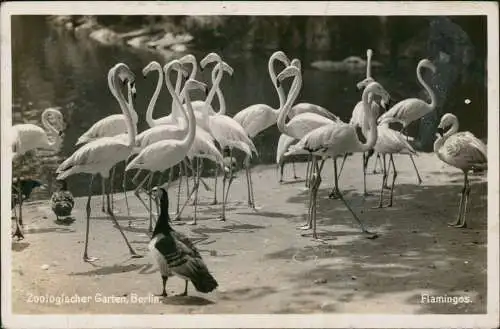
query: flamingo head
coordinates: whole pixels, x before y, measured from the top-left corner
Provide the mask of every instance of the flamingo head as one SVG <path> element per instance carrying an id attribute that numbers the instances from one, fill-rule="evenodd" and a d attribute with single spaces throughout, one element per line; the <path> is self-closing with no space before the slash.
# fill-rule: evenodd
<path id="1" fill-rule="evenodd" d="M 356 84 L 358 90 L 362 90 L 362 89 L 366 88 L 366 86 L 375 81 L 372 77 L 368 77 L 364 79 Z"/>
<path id="2" fill-rule="evenodd" d="M 220 56 L 216 53 L 214 52 L 212 52 L 208 54 L 200 61 L 200 70 L 203 70 L 209 63 L 216 62 L 222 62 L 222 60 Z"/>
<path id="3" fill-rule="evenodd" d="M 456 116 L 450 113 L 447 113 L 443 115 L 437 128 L 437 132 L 442 136 L 447 128 L 458 122 L 458 120 Z"/>
<path id="4" fill-rule="evenodd" d="M 206 94 L 208 89 L 206 84 L 197 80 L 191 79 L 190 79 L 185 83 L 185 87 L 183 87 L 187 90 L 195 90 L 197 89 L 202 91 Z"/>
<path id="5" fill-rule="evenodd" d="M 294 58 L 291 62 L 290 66 L 291 65 L 292 65 L 296 67 L 300 70 L 302 66 L 301 67 L 301 63 L 300 59 L 296 58 Z"/>
<path id="6" fill-rule="evenodd" d="M 167 77 L 171 70 L 174 70 L 181 73 L 183 77 L 187 78 L 189 76 L 189 72 L 184 68 L 179 60 L 173 60 L 169 62 L 163 67 L 163 71 Z"/>
<path id="7" fill-rule="evenodd" d="M 373 55 L 373 50 L 371 49 L 367 49 L 366 56 L 367 54 L 367 58 L 371 58 Z"/>
<path id="8" fill-rule="evenodd" d="M 281 72 L 277 77 L 277 84 L 279 87 L 283 80 L 293 76 L 293 77 L 298 76 L 301 74 L 300 69 L 295 66 L 290 65 Z"/>
<path id="9" fill-rule="evenodd" d="M 433 74 L 435 74 L 437 70 L 436 66 L 428 59 L 422 59 L 419 63 L 418 67 L 419 66 L 425 67 L 431 70 Z"/>
<path id="10" fill-rule="evenodd" d="M 153 71 L 161 71 L 161 65 L 156 61 L 151 61 L 150 63 L 143 68 L 142 73 L 144 77 L 150 72 Z"/>
<path id="11" fill-rule="evenodd" d="M 367 85 L 364 91 L 364 92 L 371 93 L 373 94 L 381 97 L 381 105 L 384 106 L 389 103 L 390 99 L 390 95 L 381 84 L 375 81 Z"/>
<path id="12" fill-rule="evenodd" d="M 212 72 L 212 81 L 214 81 L 219 70 L 221 69 L 226 72 L 231 76 L 233 75 L 234 71 L 234 69 L 229 65 L 225 62 L 223 61 L 218 64 L 217 64 Z"/>
<path id="13" fill-rule="evenodd" d="M 269 59 L 269 62 L 272 63 L 276 60 L 278 60 L 282 62 L 285 66 L 289 66 L 290 65 L 290 61 L 286 55 L 283 51 L 277 51 L 273 53 Z"/>

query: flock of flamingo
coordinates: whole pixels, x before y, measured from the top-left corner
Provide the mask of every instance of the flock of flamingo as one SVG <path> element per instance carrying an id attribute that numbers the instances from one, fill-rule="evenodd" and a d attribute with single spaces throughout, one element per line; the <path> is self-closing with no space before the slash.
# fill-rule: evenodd
<path id="1" fill-rule="evenodd" d="M 302 153 L 309 156 L 306 184 L 309 190 L 308 220 L 300 229 L 311 230 L 313 238 L 319 240 L 316 230 L 316 201 L 325 162 L 328 158 L 333 158 L 334 186 L 330 197 L 342 200 L 366 238 L 376 238 L 377 234 L 366 229 L 362 221 L 353 211 L 339 189 L 339 178 L 347 156 L 356 153 L 363 153 L 364 192 L 366 196 L 366 170 L 368 158 L 375 152 L 383 165 L 383 178 L 378 207 L 392 206 L 394 186 L 397 174 L 393 155 L 397 153 L 409 154 L 418 178 L 418 183 L 422 182 L 413 158 L 416 153 L 405 131 L 408 125 L 435 110 L 436 106 L 435 93 L 421 75 L 425 68 L 436 74 L 436 68 L 430 60 L 422 58 L 416 69 L 417 79 L 430 97 L 430 103 L 418 98 L 404 99 L 384 112 L 390 98 L 389 92 L 372 77 L 370 63 L 373 52 L 368 49 L 366 77 L 356 85 L 362 91 L 361 100 L 355 105 L 350 122 L 344 122 L 328 110 L 318 105 L 307 103 L 294 104 L 302 87 L 301 63 L 298 59 L 289 60 L 284 52 L 278 50 L 269 57 L 268 71 L 279 98 L 279 109 L 263 104 L 251 105 L 231 117 L 226 114 L 226 105 L 220 83 L 225 73 L 232 76 L 233 70 L 217 53 L 208 53 L 199 63 L 192 54 L 173 60 L 162 66 L 156 61 L 149 63 L 141 72 L 145 76 L 155 71 L 158 75 L 158 82 L 147 109 L 146 118 L 149 128 L 139 133 L 137 129 L 138 115 L 134 107 L 135 93 L 135 75 L 125 63 L 118 63 L 110 69 L 107 77 L 109 89 L 119 105 L 122 113 L 108 116 L 93 124 L 77 141 L 79 148 L 56 168 L 57 179 L 61 181 L 72 175 L 84 173 L 90 174 L 88 195 L 86 205 L 86 228 L 83 260 L 89 263 L 97 259 L 88 255 L 88 246 L 93 178 L 100 174 L 102 185 L 102 210 L 106 212 L 120 232 L 132 257 L 143 257 L 134 250 L 116 219 L 113 208 L 112 182 L 117 163 L 126 162 L 123 185 L 127 210 L 130 215 L 125 183 L 128 171 L 137 170 L 132 180 L 136 185 L 135 193 L 149 212 L 149 232 L 153 231 L 153 199 L 160 219 L 163 210 L 158 200 L 158 189 L 163 190 L 171 183 L 175 166 L 179 171 L 176 221 L 187 203 L 194 197 L 194 212 L 191 224 L 196 225 L 197 200 L 200 183 L 206 185 L 201 176 L 204 159 L 216 162 L 215 184 L 220 171 L 223 175 L 222 208 L 219 220 L 226 220 L 226 205 L 234 174 L 233 150 L 238 149 L 246 154 L 243 164 L 245 170 L 249 207 L 256 209 L 250 160 L 259 153 L 251 139 L 275 124 L 281 133 L 277 146 L 276 163 L 283 165 L 285 157 Z M 476 168 L 487 169 L 487 146 L 470 132 L 458 132 L 458 118 L 451 113 L 444 114 L 437 130 L 434 151 L 440 160 L 463 171 L 464 181 L 457 219 L 451 226 L 465 227 L 470 188 L 467 172 Z M 32 124 L 19 124 L 12 127 L 12 142 L 13 160 L 33 149 L 56 149 L 62 142 L 63 116 L 57 109 L 46 109 L 41 116 L 44 129 Z M 172 98 L 171 113 L 161 118 L 153 119 L 155 104 L 165 84 Z M 194 187 L 188 188 L 188 197 L 180 210 L 179 199 L 182 176 L 192 174 Z M 211 88 L 196 79 L 198 69 L 205 70 L 212 63 Z M 19 202 L 19 214 L 16 218 L 16 229 L 13 236 L 22 239 L 22 202 Z M 382 195 L 392 168 L 392 177 L 389 202 L 384 205 Z M 205 91 L 205 100 L 191 101 L 193 90 Z M 148 189 L 149 205 L 140 196 L 141 189 Z M 216 95 L 220 107 L 217 111 L 211 104 Z M 170 178 L 163 184 L 163 173 L 170 169 Z M 275 69 L 276 62 L 281 62 L 284 67 L 278 74 Z M 402 130 L 396 130 L 388 126 L 393 123 L 401 124 Z M 288 92 L 283 89 L 286 80 L 292 80 Z M 215 186 L 213 204 L 217 204 L 217 184 Z M 138 180 L 139 172 L 147 172 L 143 180 Z M 171 76 L 176 72 L 176 84 L 172 85 Z M 153 177 L 158 173 L 162 174 L 155 184 Z M 338 158 L 343 159 L 340 169 L 337 163 Z"/>

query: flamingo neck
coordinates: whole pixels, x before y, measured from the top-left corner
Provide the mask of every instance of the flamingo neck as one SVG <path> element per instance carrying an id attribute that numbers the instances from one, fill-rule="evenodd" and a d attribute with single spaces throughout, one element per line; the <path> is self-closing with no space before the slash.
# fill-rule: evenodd
<path id="1" fill-rule="evenodd" d="M 132 148 L 135 144 L 136 134 L 132 118 L 132 111 L 134 111 L 132 103 L 128 104 L 125 100 L 125 96 L 124 96 L 122 91 L 115 86 L 119 86 L 119 81 L 118 70 L 116 69 L 111 76 L 112 78 L 108 84 L 113 94 L 117 100 L 124 115 L 127 127 L 128 139 L 128 146 Z M 130 88 L 129 84 L 126 85 Z"/>
<path id="2" fill-rule="evenodd" d="M 187 120 L 188 128 L 188 132 L 181 142 L 181 143 L 188 151 L 191 146 L 194 140 L 196 132 L 196 120 L 192 106 L 190 96 L 188 90 L 184 90 L 184 95 L 186 102 Z M 179 108 L 183 108 L 179 98 L 176 93 L 175 98 L 178 103 Z"/>
<path id="3" fill-rule="evenodd" d="M 361 147 L 361 152 L 366 152 L 373 148 L 375 144 L 378 137 L 378 131 L 376 122 L 376 118 L 371 108 L 369 100 L 371 92 L 367 87 L 363 92 L 362 97 L 364 116 L 365 123 L 368 128 L 367 138 L 365 143 L 359 142 Z"/>
<path id="4" fill-rule="evenodd" d="M 302 84 L 302 80 L 299 72 L 295 76 L 289 91 L 286 101 L 280 109 L 277 121 L 277 126 L 281 133 L 286 134 L 292 136 L 288 131 L 288 127 L 287 127 L 285 122 L 286 118 L 291 110 L 293 104 L 298 96 Z"/>
<path id="5" fill-rule="evenodd" d="M 154 67 L 154 68 L 158 73 L 159 74 L 157 83 L 156 88 L 150 100 L 146 113 L 146 120 L 149 126 L 153 127 L 157 125 L 154 118 L 153 117 L 153 112 L 162 87 L 163 81 L 163 71 L 160 65 Z M 129 104 L 132 104 L 131 100 Z"/>
<path id="6" fill-rule="evenodd" d="M 220 60 L 213 70 L 217 70 L 217 67 L 220 66 L 220 69 L 218 69 L 217 74 L 214 81 L 212 73 L 212 86 L 205 100 L 205 108 L 203 112 L 203 116 L 207 116 L 208 118 L 208 106 L 210 106 L 212 102 L 216 92 L 219 87 L 220 82 L 224 73 L 221 65 L 222 61 Z M 218 114 L 224 114 L 219 111 Z"/>
<path id="7" fill-rule="evenodd" d="M 276 58 L 272 57 L 269 60 L 268 65 L 268 69 L 271 80 L 274 86 L 279 98 L 279 107 L 278 109 L 274 109 L 274 111 L 278 116 L 280 110 L 283 106 L 285 101 L 285 95 L 283 89 L 280 87 L 278 87 L 277 80 L 277 75 L 274 68 L 274 63 L 276 60 Z"/>
<path id="8" fill-rule="evenodd" d="M 171 107 L 172 109 L 171 114 L 172 112 L 172 117 L 177 120 L 183 116 L 183 110 L 179 108 L 176 104 L 176 103 L 173 98 Z M 181 72 L 177 71 L 175 90 L 176 93 L 179 94 L 181 93 L 182 81 L 183 77 Z M 182 103 L 184 99 L 183 94 L 181 94 L 181 98 L 180 99 L 181 103 Z M 168 79 L 170 80 L 169 76 Z"/>
<path id="9" fill-rule="evenodd" d="M 371 78 L 371 67 L 372 53 L 373 52 L 369 51 L 367 53 L 367 61 L 366 74 L 366 78 Z"/>
<path id="10" fill-rule="evenodd" d="M 62 142 L 62 138 L 59 134 L 60 132 L 49 122 L 48 117 L 49 113 L 53 110 L 47 109 L 42 114 L 41 120 L 45 130 L 47 131 L 47 133 L 54 136 L 54 140 L 51 142 L 49 142 L 50 148 L 56 150 L 59 148 Z"/>
<path id="11" fill-rule="evenodd" d="M 437 103 L 435 94 L 433 90 L 430 87 L 424 80 L 421 72 L 423 67 L 424 66 L 420 65 L 418 66 L 417 67 L 417 78 L 420 84 L 422 85 L 429 95 L 431 99 L 431 103 L 429 105 L 432 111 L 433 110 L 434 110 L 436 106 Z"/>

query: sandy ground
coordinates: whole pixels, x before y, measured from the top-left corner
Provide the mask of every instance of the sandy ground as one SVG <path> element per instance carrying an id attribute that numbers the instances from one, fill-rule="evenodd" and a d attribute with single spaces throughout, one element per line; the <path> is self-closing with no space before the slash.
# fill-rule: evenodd
<path id="1" fill-rule="evenodd" d="M 274 166 L 258 166 L 253 169 L 255 194 L 258 212 L 247 208 L 244 175 L 240 172 L 232 188 L 227 222 L 214 221 L 221 207 L 208 205 L 213 194 L 201 189 L 198 226 L 178 225 L 174 227 L 195 239 L 205 261 L 219 283 L 218 291 L 205 295 L 197 292 L 190 286 L 189 297 L 172 296 L 162 300 L 153 298 L 152 294 L 161 292 L 161 278 L 156 266 L 147 253 L 148 235 L 148 213 L 132 195 L 133 226 L 128 229 L 123 195 L 116 195 L 118 219 L 135 249 L 146 257 L 132 260 L 121 236 L 108 218 L 100 210 L 100 197 L 93 197 L 91 226 L 90 255 L 100 258 L 95 264 L 84 263 L 82 259 L 85 225 L 84 199 L 78 199 L 73 214 L 77 220 L 67 227 L 56 224 L 47 200 L 25 204 L 26 240 L 12 243 L 13 313 L 43 313 L 301 313 L 329 312 L 340 313 L 486 313 L 486 218 L 487 188 L 485 175 L 473 175 L 468 229 L 449 228 L 445 223 L 455 219 L 463 177 L 461 172 L 442 163 L 432 154 L 421 154 L 416 160 L 424 182 L 419 186 L 408 156 L 396 156 L 396 163 L 399 167 L 394 206 L 388 209 L 371 209 L 377 204 L 381 175 L 368 175 L 368 189 L 374 194 L 365 198 L 360 194 L 362 190 L 361 159 L 357 154 L 348 160 L 340 184 L 346 198 L 370 229 L 380 234 L 379 239 L 371 240 L 364 238 L 341 201 L 327 199 L 332 180 L 331 159 L 325 166 L 323 183 L 318 195 L 318 230 L 327 243 L 318 243 L 295 228 L 305 220 L 307 209 L 307 193 L 302 180 L 278 183 Z M 437 296 L 462 296 L 471 299 L 466 303 L 422 303 L 422 294 Z M 170 295 L 182 292 L 184 285 L 182 280 L 174 277 L 168 280 L 167 289 Z M 54 297 L 76 295 L 82 299 L 75 303 L 57 303 Z M 297 174 L 303 178 L 305 174 L 305 163 L 297 164 Z M 170 191 L 171 212 L 175 206 L 173 186 Z M 49 302 L 36 302 L 37 296 L 45 296 Z M 286 179 L 291 178 L 290 166 L 285 169 Z M 190 216 L 193 207 L 187 207 L 184 218 Z M 123 297 L 117 300 L 103 299 L 110 296 Z M 213 179 L 205 179 L 213 187 Z"/>

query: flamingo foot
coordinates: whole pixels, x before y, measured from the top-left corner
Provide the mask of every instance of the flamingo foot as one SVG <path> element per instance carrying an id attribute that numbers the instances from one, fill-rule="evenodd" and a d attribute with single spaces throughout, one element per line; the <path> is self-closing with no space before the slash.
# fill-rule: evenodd
<path id="1" fill-rule="evenodd" d="M 131 254 L 131 258 L 135 259 L 139 258 L 143 258 L 145 256 L 141 255 L 138 254 L 134 252 L 132 253 Z"/>
<path id="2" fill-rule="evenodd" d="M 328 194 L 329 199 L 339 199 L 340 197 L 340 195 L 334 190 L 332 190 L 329 195 Z"/>
<path id="3" fill-rule="evenodd" d="M 366 238 L 369 239 L 374 239 L 378 238 L 378 234 L 374 232 L 371 232 L 367 230 L 364 230 L 363 233 L 364 233 Z"/>
<path id="4" fill-rule="evenodd" d="M 456 228 L 467 228 L 467 225 L 465 221 L 461 224 L 455 225 Z"/>
<path id="5" fill-rule="evenodd" d="M 217 199 L 215 199 L 209 204 L 212 205 L 217 205 L 218 203 Z"/>
<path id="6" fill-rule="evenodd" d="M 308 230 L 312 229 L 312 225 L 307 223 L 303 225 L 297 227 L 297 229 L 302 230 Z"/>
<path id="7" fill-rule="evenodd" d="M 220 216 L 215 219 L 218 221 L 226 221 L 226 220 L 225 216 Z"/>
<path id="8" fill-rule="evenodd" d="M 84 262 L 92 263 L 93 262 L 98 260 L 100 258 L 90 256 L 90 258 L 88 255 L 84 255 L 83 258 Z"/>
<path id="9" fill-rule="evenodd" d="M 154 296 L 161 297 L 168 297 L 168 295 L 165 291 L 160 294 L 154 294 Z"/>
<path id="10" fill-rule="evenodd" d="M 195 220 L 191 220 L 193 221 L 188 222 L 188 225 L 193 225 L 193 226 L 197 225 L 197 221 Z"/>
<path id="11" fill-rule="evenodd" d="M 182 292 L 184 293 L 181 293 L 174 295 L 176 297 L 187 296 L 187 292 Z"/>

